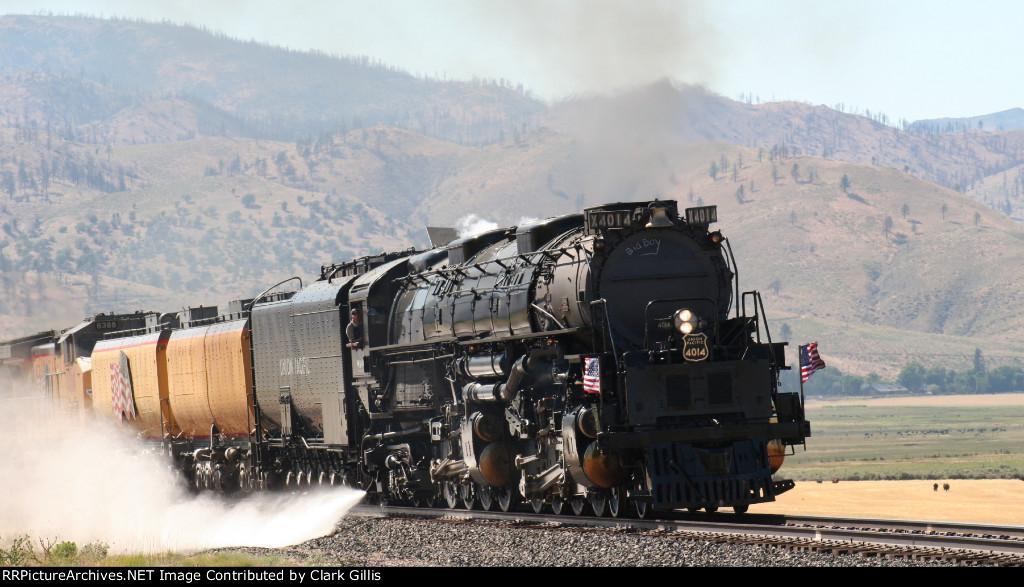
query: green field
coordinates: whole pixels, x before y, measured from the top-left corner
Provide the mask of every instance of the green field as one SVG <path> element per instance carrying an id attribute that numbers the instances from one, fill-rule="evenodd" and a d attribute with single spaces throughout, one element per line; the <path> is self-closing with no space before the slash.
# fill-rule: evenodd
<path id="1" fill-rule="evenodd" d="M 880 480 L 962 478 L 979 479 L 1013 478 L 1024 479 L 1024 406 L 962 407 L 927 407 L 848 405 L 825 405 L 820 407 L 808 406 L 807 417 L 812 427 L 812 436 L 807 440 L 806 451 L 798 447 L 795 455 L 788 457 L 780 473 L 782 477 L 802 481 L 837 478 L 844 480 Z"/>

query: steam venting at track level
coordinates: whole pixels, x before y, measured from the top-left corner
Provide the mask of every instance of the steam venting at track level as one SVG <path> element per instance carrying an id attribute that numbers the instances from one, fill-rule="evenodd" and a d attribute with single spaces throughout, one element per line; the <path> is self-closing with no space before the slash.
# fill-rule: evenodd
<path id="1" fill-rule="evenodd" d="M 111 553 L 184 552 L 217 547 L 242 546 L 282 547 L 332 533 L 335 524 L 364 496 L 360 490 L 333 488 L 290 494 L 263 494 L 242 502 L 209 492 L 197 496 L 182 483 L 181 474 L 169 468 L 165 456 L 151 451 L 129 431 L 106 425 L 84 428 L 76 424 L 53 427 L 54 422 L 25 417 L 43 398 L 22 395 L 17 399 L 0 400 L 0 440 L 6 448 L 0 467 L 5 506 L 0 509 L 0 538 L 7 540 L 26 535 L 34 541 L 75 541 L 80 547 L 95 541 L 108 545 Z"/>

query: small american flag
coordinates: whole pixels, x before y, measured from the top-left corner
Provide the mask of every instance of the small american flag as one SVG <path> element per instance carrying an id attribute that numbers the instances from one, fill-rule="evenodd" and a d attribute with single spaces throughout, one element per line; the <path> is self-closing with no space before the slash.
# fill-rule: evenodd
<path id="1" fill-rule="evenodd" d="M 801 382 L 806 382 L 815 371 L 826 367 L 826 365 L 819 355 L 817 348 L 817 343 L 809 343 L 799 347 L 800 355 L 800 360 Z"/>
<path id="2" fill-rule="evenodd" d="M 600 365 L 599 357 L 589 357 L 585 359 L 585 364 L 583 380 L 583 387 L 585 392 L 593 394 L 601 394 Z"/>
<path id="3" fill-rule="evenodd" d="M 127 355 L 121 351 L 119 362 L 110 364 L 112 410 L 120 425 L 122 418 L 123 413 L 125 419 L 136 419 L 136 413 Z"/>

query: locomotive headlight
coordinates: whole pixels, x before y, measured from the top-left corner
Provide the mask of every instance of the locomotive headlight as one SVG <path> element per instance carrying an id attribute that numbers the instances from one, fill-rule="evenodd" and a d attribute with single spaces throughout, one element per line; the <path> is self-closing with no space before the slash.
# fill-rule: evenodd
<path id="1" fill-rule="evenodd" d="M 673 316 L 673 324 L 678 331 L 683 334 L 690 334 L 697 326 L 697 320 L 693 313 L 688 309 L 682 309 L 675 312 Z"/>

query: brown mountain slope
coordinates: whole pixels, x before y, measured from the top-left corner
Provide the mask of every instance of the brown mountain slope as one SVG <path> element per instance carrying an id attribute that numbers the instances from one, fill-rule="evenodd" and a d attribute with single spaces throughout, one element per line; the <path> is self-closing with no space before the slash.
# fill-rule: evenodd
<path id="1" fill-rule="evenodd" d="M 795 342 L 814 338 L 840 369 L 891 375 L 911 358 L 964 369 L 977 347 L 997 366 L 1019 355 L 1022 320 L 1016 309 L 1022 301 L 1011 268 L 1023 254 L 1024 237 L 1016 223 L 967 198 L 894 169 L 805 156 L 771 159 L 770 152 L 718 143 L 618 142 L 611 136 L 585 141 L 548 130 L 487 147 L 461 147 L 395 129 L 375 128 L 335 136 L 314 145 L 220 138 L 102 148 L 64 143 L 48 149 L 41 136 L 27 141 L 7 130 L 0 148 L 7 172 L 17 176 L 17 161 L 59 160 L 44 196 L 19 188 L 0 210 L 5 229 L 0 246 L 7 292 L 31 291 L 28 303 L 13 295 L 4 302 L 7 324 L 46 328 L 46 309 L 66 305 L 38 283 L 63 283 L 85 299 L 84 310 L 166 309 L 189 303 L 215 303 L 252 294 L 292 274 L 310 278 L 322 263 L 423 242 L 422 225 L 452 222 L 470 212 L 507 226 L 525 217 L 558 215 L 604 202 L 664 197 L 689 205 L 718 204 L 720 224 L 736 251 L 742 288 L 764 291 L 771 325 L 789 325 Z M 69 161 L 109 177 L 106 185 L 125 180 L 125 190 L 103 191 L 65 173 Z M 852 183 L 845 194 L 838 186 L 844 173 Z M 41 183 L 35 162 L 26 169 Z"/>
<path id="2" fill-rule="evenodd" d="M 775 162 L 779 184 L 772 177 L 772 162 L 758 162 L 752 149 L 743 155 L 751 163 L 738 174 L 738 181 L 723 177 L 714 182 L 704 171 L 691 176 L 694 190 L 705 202 L 718 204 L 721 227 L 734 247 L 740 269 L 741 286 L 762 290 L 775 324 L 788 323 L 799 342 L 820 341 L 822 352 L 832 355 L 835 364 L 848 371 L 889 375 L 911 360 L 963 370 L 977 347 L 999 364 L 1017 362 L 1024 348 L 1020 343 L 1024 323 L 1014 315 L 1024 302 L 1014 270 L 1024 256 L 1024 232 L 1015 222 L 953 192 L 892 169 L 857 165 L 811 157 L 795 157 Z M 733 147 L 719 147 L 718 153 L 734 160 L 739 152 Z M 839 188 L 843 174 L 852 182 L 846 194 Z M 742 205 L 736 193 L 739 185 L 745 186 Z M 798 180 L 791 175 L 795 164 Z"/>
<path id="3" fill-rule="evenodd" d="M 1002 212 L 1016 221 L 1024 223 L 1024 207 L 1022 203 L 1024 199 L 1024 165 L 1018 165 L 1008 169 L 991 174 L 979 180 L 970 186 L 966 193 L 971 198 L 984 203 L 994 209 Z"/>
<path id="4" fill-rule="evenodd" d="M 613 97 L 601 96 L 571 101 L 556 105 L 544 117 L 552 127 L 575 136 L 587 136 L 606 128 L 614 129 L 624 144 L 650 140 L 687 142 L 705 140 L 723 142 L 791 155 L 813 155 L 855 163 L 894 168 L 958 191 L 966 191 L 983 178 L 1024 162 L 1024 131 L 968 130 L 960 133 L 940 134 L 910 132 L 882 124 L 883 115 L 863 116 L 799 102 L 777 102 L 754 105 L 741 103 L 713 94 L 700 87 L 676 84 L 666 80 Z M 1024 192 L 1011 199 L 1015 214 L 1024 207 Z"/>
<path id="5" fill-rule="evenodd" d="M 345 193 L 313 192 L 281 181 L 300 158 L 294 144 L 236 139 L 208 139 L 101 149 L 88 145 L 69 144 L 38 137 L 17 139 L 17 132 L 0 130 L 0 171 L 17 186 L 0 207 L 0 285 L 6 295 L 0 298 L 0 330 L 14 333 L 70 326 L 47 317 L 66 317 L 68 307 L 77 309 L 75 322 L 88 313 L 148 309 L 166 311 L 187 304 L 213 304 L 253 295 L 276 281 L 297 275 L 306 280 L 318 273 L 320 265 L 386 250 L 402 249 L 423 238 L 418 231 Z"/>
<path id="6" fill-rule="evenodd" d="M 477 143 L 496 139 L 503 132 L 510 134 L 544 106 L 508 83 L 482 82 L 468 83 L 423 79 L 365 57 L 343 57 L 296 51 L 232 39 L 196 27 L 118 19 L 102 19 L 73 16 L 0 16 L 0 75 L 25 71 L 100 85 L 126 103 L 150 97 L 180 96 L 209 105 L 225 117 L 233 117 L 264 138 L 295 138 L 384 123 L 459 142 Z M 101 122 L 92 110 L 71 99 L 56 114 L 57 121 L 69 117 L 73 123 Z M 15 101 L 9 107 L 19 115 L 24 109 Z M 47 94 L 37 94 L 34 100 L 47 102 Z M 218 134 L 215 126 L 208 131 Z"/>

